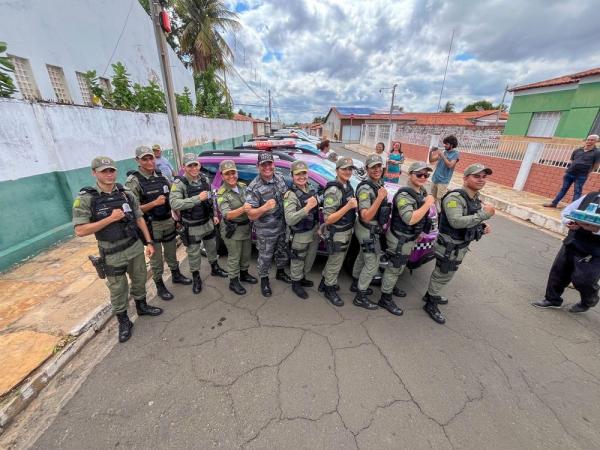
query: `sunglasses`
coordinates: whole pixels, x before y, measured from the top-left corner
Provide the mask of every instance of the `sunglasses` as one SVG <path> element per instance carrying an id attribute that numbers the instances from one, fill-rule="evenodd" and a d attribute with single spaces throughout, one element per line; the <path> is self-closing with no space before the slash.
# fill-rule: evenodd
<path id="1" fill-rule="evenodd" d="M 140 159 L 143 161 L 148 161 L 156 159 L 153 157 L 155 156 L 146 155 Z"/>
<path id="2" fill-rule="evenodd" d="M 187 164 L 186 167 L 189 167 L 196 168 L 200 165 L 197 163 L 189 163 L 191 164 Z"/>
<path id="3" fill-rule="evenodd" d="M 472 178 L 479 179 L 485 179 L 487 178 L 487 174 L 474 174 L 470 176 L 474 177 Z"/>
<path id="4" fill-rule="evenodd" d="M 415 172 L 411 173 L 417 177 L 417 178 L 421 179 L 423 178 L 427 179 L 431 176 L 430 175 L 429 173 L 413 173 Z"/>

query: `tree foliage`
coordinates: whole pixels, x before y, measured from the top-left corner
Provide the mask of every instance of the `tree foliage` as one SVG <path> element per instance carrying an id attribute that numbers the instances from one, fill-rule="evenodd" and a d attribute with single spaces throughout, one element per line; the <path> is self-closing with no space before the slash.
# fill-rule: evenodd
<path id="1" fill-rule="evenodd" d="M 14 83 L 9 73 L 14 72 L 14 67 L 13 65 L 7 56 L 1 56 L 7 49 L 7 44 L 4 42 L 0 42 L 0 97 L 10 97 L 16 90 Z"/>
<path id="2" fill-rule="evenodd" d="M 175 94 L 176 100 L 177 110 L 179 114 L 190 115 L 194 113 L 194 108 L 193 103 L 191 98 L 191 94 L 190 90 L 185 86 L 182 94 Z"/>
<path id="3" fill-rule="evenodd" d="M 134 95 L 129 77 L 129 73 L 127 73 L 125 66 L 120 62 L 112 64 L 114 74 L 111 81 L 113 88 L 111 95 L 112 104 L 115 108 L 122 109 L 134 109 L 135 104 L 134 101 Z"/>
<path id="4" fill-rule="evenodd" d="M 196 91 L 196 112 L 201 115 L 214 118 L 220 117 L 233 118 L 233 113 L 228 95 L 224 91 L 222 86 L 217 80 L 214 66 L 209 65 L 205 71 L 194 74 L 194 79 Z"/>
<path id="5" fill-rule="evenodd" d="M 165 94 L 161 90 L 156 81 L 151 80 L 148 86 L 143 86 L 138 83 L 133 84 L 133 104 L 136 110 L 140 112 L 166 112 Z"/>
<path id="6" fill-rule="evenodd" d="M 482 110 L 490 110 L 495 109 L 491 102 L 490 102 L 486 100 L 481 100 L 473 103 L 469 104 L 463 108 L 462 112 L 472 112 Z"/>
<path id="7" fill-rule="evenodd" d="M 317 116 L 313 118 L 312 123 L 324 123 L 326 118 L 325 116 L 321 117 L 319 116 Z"/>
<path id="8" fill-rule="evenodd" d="M 455 112 L 455 104 L 449 101 L 448 100 L 441 111 L 442 112 L 447 113 L 451 113 Z"/>

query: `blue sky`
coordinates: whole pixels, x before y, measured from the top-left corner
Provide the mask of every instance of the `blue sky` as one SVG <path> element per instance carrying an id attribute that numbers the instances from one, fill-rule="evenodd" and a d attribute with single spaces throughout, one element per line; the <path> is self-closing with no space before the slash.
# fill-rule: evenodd
<path id="1" fill-rule="evenodd" d="M 506 86 L 538 81 L 595 67 L 600 61 L 600 48 L 590 37 L 598 34 L 596 2 L 592 0 L 530 0 L 526 2 L 514 0 L 480 0 L 476 2 L 463 0 L 250 0 L 226 0 L 227 6 L 239 14 L 242 30 L 227 39 L 234 51 L 236 70 L 252 88 L 251 91 L 235 74 L 227 75 L 236 106 L 263 118 L 265 114 L 268 88 L 272 94 L 275 114 L 285 121 L 310 121 L 313 117 L 325 115 L 330 107 L 336 105 L 374 107 L 384 110 L 389 108 L 390 90 L 381 89 L 398 83 L 396 104 L 406 111 L 435 111 L 437 104 L 453 29 L 454 40 L 442 102 L 450 101 L 460 108 L 473 101 L 486 99 L 498 104 Z"/>

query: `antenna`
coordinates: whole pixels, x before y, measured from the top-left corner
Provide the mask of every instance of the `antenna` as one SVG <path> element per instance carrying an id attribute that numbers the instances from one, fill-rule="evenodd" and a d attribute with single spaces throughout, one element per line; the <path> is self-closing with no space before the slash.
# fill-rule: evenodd
<path id="1" fill-rule="evenodd" d="M 455 35 L 455 30 L 453 29 L 449 48 L 448 52 L 446 65 L 441 89 L 438 103 L 437 112 L 441 111 L 440 110 L 441 103 L 443 91 L 447 74 L 447 72 L 449 64 L 449 60 L 453 43 L 454 33 Z"/>

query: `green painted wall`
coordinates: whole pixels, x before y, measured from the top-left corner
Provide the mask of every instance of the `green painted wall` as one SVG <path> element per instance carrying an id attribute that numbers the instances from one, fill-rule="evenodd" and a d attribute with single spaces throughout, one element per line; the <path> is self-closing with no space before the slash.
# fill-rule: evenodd
<path id="1" fill-rule="evenodd" d="M 529 112 L 525 113 L 513 113 L 512 110 L 510 114 L 503 133 L 504 135 L 519 136 L 524 136 L 527 131 L 533 114 Z"/>
<path id="2" fill-rule="evenodd" d="M 516 96 L 515 96 L 511 105 L 510 114 L 517 113 L 532 112 L 545 112 L 569 110 L 573 99 L 575 95 L 576 89 L 571 90 L 561 91 L 554 92 Z"/>
<path id="3" fill-rule="evenodd" d="M 560 123 L 554 135 L 558 137 L 581 138 L 585 138 L 589 133 L 600 108 L 596 107 L 594 108 L 582 108 L 572 109 L 566 117 L 564 123 Z"/>
<path id="4" fill-rule="evenodd" d="M 6 270 L 15 264 L 42 251 L 73 234 L 71 211 L 72 201 L 81 187 L 95 183 L 89 167 L 62 172 L 53 172 L 0 183 L 0 224 L 0 272 Z M 238 145 L 252 136 L 248 135 L 216 142 L 185 148 L 185 152 L 197 153 L 207 149 L 225 149 Z M 137 168 L 134 158 L 117 162 L 119 176 L 117 182 L 124 183 L 127 171 Z M 165 150 L 163 154 L 174 164 L 172 150 Z"/>
<path id="5" fill-rule="evenodd" d="M 571 108 L 600 107 L 600 82 L 596 83 L 588 83 L 580 85 L 573 100 Z"/>

